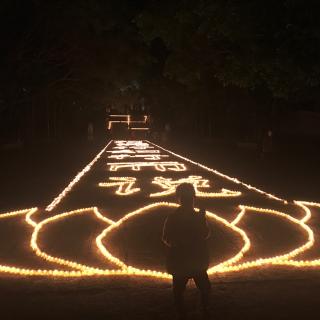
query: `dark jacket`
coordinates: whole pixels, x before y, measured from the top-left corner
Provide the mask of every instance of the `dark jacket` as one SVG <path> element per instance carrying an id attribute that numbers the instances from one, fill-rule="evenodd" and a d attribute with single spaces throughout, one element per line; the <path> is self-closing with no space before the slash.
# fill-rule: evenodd
<path id="1" fill-rule="evenodd" d="M 163 230 L 163 240 L 167 245 L 167 258 L 166 265 L 168 273 L 172 274 L 191 275 L 208 269 L 209 264 L 209 255 L 207 245 L 207 240 L 210 234 L 205 215 L 204 213 L 195 212 L 193 209 L 187 212 L 180 206 L 177 210 L 168 216 L 165 222 Z"/>

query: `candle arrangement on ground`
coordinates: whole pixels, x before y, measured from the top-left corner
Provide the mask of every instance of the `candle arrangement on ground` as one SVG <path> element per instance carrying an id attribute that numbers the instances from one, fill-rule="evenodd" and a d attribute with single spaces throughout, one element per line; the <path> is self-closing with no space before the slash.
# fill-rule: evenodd
<path id="1" fill-rule="evenodd" d="M 216 248 L 212 252 L 217 256 L 210 262 L 209 275 L 238 272 L 242 270 L 273 266 L 284 266 L 289 270 L 293 268 L 316 268 L 320 266 L 320 256 L 309 253 L 318 246 L 317 239 L 316 217 L 320 208 L 320 203 L 301 201 L 291 202 L 257 188 L 148 141 L 115 140 L 108 143 L 71 181 L 43 210 L 35 207 L 0 214 L 0 224 L 16 220 L 25 225 L 29 234 L 29 242 L 28 253 L 37 257 L 47 265 L 43 268 L 17 265 L 7 263 L 1 257 L 0 264 L 0 273 L 28 276 L 62 277 L 67 278 L 101 276 L 119 276 L 124 275 L 153 277 L 163 279 L 171 279 L 170 275 L 150 261 L 150 251 L 158 252 L 161 257 L 161 250 L 159 246 L 161 228 L 166 215 L 179 206 L 174 197 L 176 187 L 183 182 L 192 183 L 196 191 L 197 200 L 196 211 L 204 210 L 211 227 L 223 230 L 209 244 Z M 72 258 L 66 256 L 64 252 L 51 252 L 55 239 L 51 240 L 51 246 L 43 240 L 51 229 L 75 221 L 82 217 L 89 217 L 99 224 L 99 232 L 90 238 L 90 249 L 102 262 L 98 267 L 89 261 L 84 262 L 76 253 Z M 234 238 L 232 245 L 219 256 L 217 247 L 225 245 L 222 238 L 226 235 Z M 76 228 L 69 234 L 59 236 L 77 238 Z M 130 246 L 135 247 L 133 255 L 122 254 L 131 250 Z M 267 230 L 270 230 L 265 238 L 260 235 Z M 149 224 L 143 222 L 152 217 Z M 287 236 L 291 231 L 294 237 Z M 268 248 L 264 252 L 261 248 Z"/>

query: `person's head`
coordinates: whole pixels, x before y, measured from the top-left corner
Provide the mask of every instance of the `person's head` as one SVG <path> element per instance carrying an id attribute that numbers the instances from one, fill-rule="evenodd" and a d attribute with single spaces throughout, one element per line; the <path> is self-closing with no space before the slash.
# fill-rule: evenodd
<path id="1" fill-rule="evenodd" d="M 194 206 L 195 190 L 193 185 L 189 183 L 183 183 L 179 185 L 178 185 L 176 189 L 176 195 L 180 202 L 181 206 L 188 207 L 192 207 Z"/>

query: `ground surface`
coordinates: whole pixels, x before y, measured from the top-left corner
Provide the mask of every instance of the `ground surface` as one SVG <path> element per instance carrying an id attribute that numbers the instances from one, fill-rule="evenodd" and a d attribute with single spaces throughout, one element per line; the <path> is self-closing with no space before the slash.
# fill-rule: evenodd
<path id="1" fill-rule="evenodd" d="M 84 207 L 97 206 L 104 216 L 117 221 L 131 211 L 157 201 L 175 202 L 173 195 L 151 198 L 149 194 L 164 191 L 159 185 L 150 183 L 156 176 L 176 180 L 192 175 L 200 175 L 209 182 L 210 188 L 198 189 L 205 192 L 221 192 L 222 188 L 242 192 L 241 196 L 228 198 L 200 198 L 196 206 L 202 206 L 230 222 L 235 219 L 239 211 L 238 204 L 279 210 L 299 219 L 303 217 L 302 209 L 274 200 L 211 173 L 155 147 L 161 154 L 171 156 L 160 161 L 177 161 L 186 165 L 186 171 L 156 171 L 155 167 L 143 168 L 139 172 L 126 167 L 112 172 L 106 162 L 127 162 L 129 159 L 107 159 L 112 153 L 105 152 L 92 168 L 60 203 L 49 213 L 43 209 L 101 149 L 104 144 L 92 144 L 71 144 L 65 147 L 36 148 L 26 151 L 3 152 L 1 178 L 2 183 L 1 212 L 36 206 L 41 208 L 34 218 L 39 222 L 45 217 Z M 1 275 L 0 290 L 3 319 L 38 318 L 100 319 L 104 318 L 131 319 L 174 319 L 171 303 L 170 281 L 135 276 L 97 277 L 87 279 L 29 278 Z M 314 314 L 318 303 L 319 273 L 316 269 L 302 270 L 279 266 L 247 270 L 226 274 L 218 273 L 212 276 L 213 288 L 212 305 L 216 319 L 246 318 L 251 319 L 298 319 Z M 309 200 L 317 201 L 315 188 L 318 172 L 312 174 L 314 157 L 310 157 L 309 169 L 305 169 L 306 161 L 298 160 L 285 164 L 285 155 L 276 161 L 267 159 L 262 164 L 248 152 L 230 153 L 218 146 L 203 144 L 186 145 L 175 143 L 170 148 L 207 165 L 286 199 Z M 102 241 L 112 254 L 128 265 L 136 267 L 164 271 L 163 262 L 164 254 L 160 239 L 162 224 L 170 209 L 161 206 L 144 215 L 131 219 Z M 114 268 L 113 264 L 106 260 L 96 248 L 94 238 L 107 226 L 92 214 L 74 216 L 46 225 L 39 238 L 40 247 L 50 254 L 97 268 Z M 244 255 L 243 262 L 290 252 L 305 242 L 305 231 L 285 219 L 263 213 L 245 214 L 238 225 L 251 239 L 251 249 Z M 13 217 L 1 221 L 1 263 L 26 268 L 36 268 L 70 270 L 65 266 L 59 266 L 45 261 L 34 255 L 29 247 L 32 228 L 24 223 L 23 217 Z M 213 234 L 210 244 L 212 254 L 211 267 L 230 258 L 241 249 L 242 241 L 238 234 L 211 218 Z M 132 188 L 142 188 L 139 192 L 121 196 L 114 194 L 120 186 L 98 187 L 99 182 L 110 182 L 110 178 L 129 176 L 137 178 Z M 198 300 L 196 291 L 192 285 L 186 296 L 192 318 L 197 319 Z M 302 259 L 318 259 L 317 240 L 313 250 L 303 254 Z M 315 231 L 318 224 L 316 216 L 320 211 L 315 208 L 312 226 Z M 300 183 L 306 176 L 310 177 L 303 188 Z M 110 145 L 107 151 L 116 150 L 117 145 Z M 292 172 L 291 181 L 286 177 Z M 277 177 L 271 179 L 271 174 Z"/>

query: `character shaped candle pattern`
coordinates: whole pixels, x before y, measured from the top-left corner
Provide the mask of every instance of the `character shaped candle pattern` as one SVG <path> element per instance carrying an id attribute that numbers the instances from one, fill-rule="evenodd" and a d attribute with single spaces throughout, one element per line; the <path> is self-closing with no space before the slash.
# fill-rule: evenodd
<path id="1" fill-rule="evenodd" d="M 136 182 L 136 178 L 132 177 L 111 177 L 109 178 L 110 182 L 100 183 L 99 184 L 100 187 L 112 187 L 117 186 L 118 188 L 116 192 L 117 195 L 124 195 L 124 196 L 133 194 L 140 191 L 142 189 L 138 188 L 133 188 L 133 187 Z"/>
<path id="2" fill-rule="evenodd" d="M 114 147 L 114 149 L 121 150 L 125 150 L 127 148 L 132 148 L 136 150 L 143 150 L 154 149 L 154 147 L 149 145 L 142 144 L 138 144 L 135 146 L 131 146 L 121 145 L 121 144 Z"/>
<path id="3" fill-rule="evenodd" d="M 182 163 L 174 161 L 162 162 L 155 162 L 152 161 L 148 162 L 138 162 L 108 163 L 108 166 L 110 166 L 110 171 L 117 171 L 120 169 L 130 169 L 134 171 L 140 171 L 142 167 L 143 168 L 148 168 L 146 167 L 152 168 L 158 171 L 187 171 L 186 166 Z"/>
<path id="4" fill-rule="evenodd" d="M 166 158 L 170 156 L 166 155 L 148 154 L 137 154 L 133 155 L 127 154 L 120 154 L 118 155 L 112 155 L 107 157 L 110 159 L 122 160 L 125 159 L 134 159 L 153 160 L 161 160 L 162 158 Z"/>
<path id="5" fill-rule="evenodd" d="M 110 115 L 110 119 L 111 118 L 108 122 L 108 127 L 107 125 L 108 130 L 111 130 L 114 123 L 124 123 L 127 125 L 128 129 L 136 129 L 138 128 L 132 127 L 130 126 L 133 125 L 138 125 L 138 124 L 142 125 L 146 125 L 148 120 L 148 116 L 146 115 L 143 116 L 143 120 L 132 120 L 130 115 Z M 144 127 L 138 129 L 148 129 L 147 130 L 150 128 L 142 128 Z M 122 140 L 118 143 L 123 142 L 123 140 Z M 118 119 L 119 120 L 114 120 L 114 119 Z"/>
<path id="6" fill-rule="evenodd" d="M 142 154 L 148 154 L 148 155 L 153 154 L 159 154 L 160 152 L 160 150 L 148 150 L 148 152 L 146 153 L 146 151 L 142 150 L 133 150 L 125 149 L 123 150 L 113 150 L 109 151 L 109 149 L 107 152 L 112 154 L 113 155 L 124 155 L 131 154 L 129 155 Z"/>
<path id="7" fill-rule="evenodd" d="M 222 189 L 221 192 L 204 192 L 199 189 L 205 189 L 210 188 L 209 180 L 202 178 L 202 176 L 190 176 L 188 177 L 175 180 L 171 178 L 155 177 L 152 183 L 157 185 L 161 187 L 164 191 L 159 192 L 150 194 L 150 197 L 160 197 L 170 195 L 174 193 L 177 186 L 182 183 L 188 183 L 193 184 L 196 192 L 196 196 L 201 197 L 206 197 L 210 198 L 219 197 L 236 197 L 241 195 L 241 191 L 231 191 L 226 189 Z"/>
<path id="8" fill-rule="evenodd" d="M 120 160 L 127 159 L 132 160 L 127 162 L 111 162 L 107 163 L 110 171 L 117 171 L 120 169 L 127 169 L 135 171 L 139 171 L 143 168 L 149 168 L 154 169 L 158 171 L 186 171 L 186 168 L 184 164 L 176 161 L 162 161 L 162 158 L 166 158 L 170 157 L 166 154 L 159 154 L 159 150 L 154 150 L 154 147 L 147 143 L 140 141 L 135 142 L 129 141 L 116 141 L 115 143 L 116 145 L 111 152 L 115 151 L 116 153 L 108 157 L 108 158 Z M 149 161 L 140 161 L 141 157 L 145 160 L 151 160 Z M 132 159 L 137 159 L 138 161 L 133 162 Z"/>
<path id="9" fill-rule="evenodd" d="M 14 266 L 0 260 L 0 272 L 25 276 L 65 277 L 112 276 L 130 275 L 156 277 L 162 279 L 170 279 L 170 275 L 155 268 L 137 267 L 134 262 L 122 258 L 115 253 L 113 245 L 109 243 L 109 236 L 121 230 L 121 228 L 136 219 L 144 219 L 149 215 L 157 214 L 157 209 L 164 208 L 173 209 L 177 207 L 177 203 L 159 202 L 150 203 L 151 199 L 165 197 L 174 194 L 177 185 L 184 182 L 192 183 L 200 200 L 215 204 L 215 198 L 222 198 L 221 202 L 233 201 L 238 203 L 234 210 L 236 215 L 227 217 L 215 214 L 215 209 L 206 210 L 207 220 L 218 224 L 236 236 L 239 246 L 229 256 L 209 267 L 208 274 L 238 272 L 242 270 L 279 265 L 289 268 L 297 268 L 320 267 L 320 255 L 308 260 L 305 255 L 312 248 L 317 248 L 319 235 L 313 225 L 320 208 L 320 204 L 315 202 L 295 201 L 289 205 L 287 201 L 189 159 L 147 141 L 134 141 L 120 140 L 109 142 L 71 181 L 67 186 L 47 207 L 45 212 L 36 208 L 9 212 L 0 215 L 0 224 L 10 219 L 20 219 L 32 232 L 29 244 L 29 252 L 43 260 L 50 267 L 38 268 Z M 100 231 L 95 235 L 93 245 L 89 248 L 96 251 L 106 264 L 98 267 L 91 265 L 89 261 L 85 263 L 76 255 L 74 259 L 66 258 L 62 252 L 56 256 L 49 253 L 51 248 L 41 238 L 52 224 L 64 223 L 69 219 L 78 219 L 86 215 L 91 216 L 100 223 Z M 271 217 L 293 228 L 299 235 L 300 242 L 289 247 L 282 246 L 273 256 L 249 256 L 257 242 L 247 228 L 246 219 L 257 214 L 258 219 Z M 75 184 L 92 185 L 90 179 L 85 178 L 90 170 L 94 170 L 100 164 L 104 169 L 107 162 L 107 177 L 103 177 L 94 184 L 94 188 L 110 188 L 113 192 L 105 193 L 100 189 L 105 199 L 105 205 L 101 201 L 99 207 L 85 206 L 81 209 L 73 207 L 62 213 L 56 209 L 64 204 L 64 199 L 79 191 Z M 135 198 L 147 203 L 137 204 L 134 208 L 120 209 L 109 219 L 109 207 L 120 198 L 115 196 L 132 196 L 132 200 L 124 198 L 120 200 L 124 208 L 127 202 L 135 205 Z M 241 205 L 240 200 L 252 201 L 245 195 L 264 197 L 264 201 L 276 202 L 276 209 L 265 205 L 260 207 L 256 205 Z M 235 187 L 214 189 L 218 179 L 220 184 L 225 180 L 229 187 L 232 182 Z M 128 176 L 117 176 L 117 171 L 129 171 Z M 154 186 L 152 192 L 148 186 Z M 159 171 L 164 172 L 159 177 Z M 141 190 L 147 185 L 146 190 Z"/>

